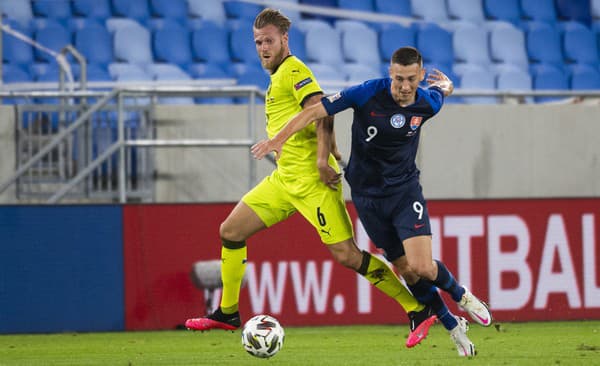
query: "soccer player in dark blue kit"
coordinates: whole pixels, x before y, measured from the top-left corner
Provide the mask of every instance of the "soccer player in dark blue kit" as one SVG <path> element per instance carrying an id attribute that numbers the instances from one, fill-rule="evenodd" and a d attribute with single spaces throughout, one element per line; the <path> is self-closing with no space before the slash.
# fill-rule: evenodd
<path id="1" fill-rule="evenodd" d="M 298 113 L 273 139 L 261 141 L 252 147 L 252 152 L 258 160 L 273 151 L 280 157 L 282 146 L 292 134 L 307 126 L 315 120 L 350 108 L 354 108 L 351 153 L 345 176 L 351 188 L 352 198 L 362 223 L 373 242 L 385 252 L 385 256 L 404 278 L 413 294 L 420 302 L 431 305 L 440 321 L 449 332 L 460 356 L 475 356 L 475 347 L 466 334 L 468 327 L 467 320 L 450 312 L 435 287 L 445 290 L 473 320 L 484 326 L 492 325 L 492 317 L 487 305 L 474 296 L 468 289 L 458 284 L 454 277 L 442 262 L 432 258 L 431 230 L 427 208 L 419 180 L 419 172 L 415 163 L 421 127 L 441 109 L 445 97 L 453 92 L 453 84 L 442 72 L 434 69 L 427 79 L 428 89 L 418 86 L 425 78 L 421 55 L 417 49 L 405 46 L 395 51 L 391 59 L 389 78 L 375 79 L 348 88 L 334 95 L 322 98 L 320 102 Z"/>

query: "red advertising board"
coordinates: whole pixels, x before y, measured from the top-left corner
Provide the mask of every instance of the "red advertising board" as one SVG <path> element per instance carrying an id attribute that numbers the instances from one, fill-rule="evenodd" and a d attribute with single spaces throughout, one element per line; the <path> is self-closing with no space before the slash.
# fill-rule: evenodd
<path id="1" fill-rule="evenodd" d="M 542 200 L 490 200 L 432 201 L 428 202 L 432 225 L 434 257 L 442 259 L 461 283 L 467 286 L 478 296 L 489 303 L 496 319 L 502 321 L 600 319 L 600 229 L 600 199 L 546 199 Z M 257 313 L 270 313 L 287 325 L 380 324 L 407 322 L 406 315 L 398 304 L 379 292 L 354 272 L 334 262 L 314 231 L 298 214 L 290 219 L 256 235 L 248 241 L 247 283 L 241 294 L 240 310 L 245 318 Z M 195 261 L 217 259 L 220 255 L 219 226 L 232 208 L 233 204 L 179 205 L 127 205 L 124 213 L 126 329 L 169 329 L 181 324 L 190 316 L 202 315 L 205 311 L 203 293 L 192 284 L 189 273 Z M 356 240 L 359 247 L 377 252 L 357 221 L 353 206 L 349 203 L 348 207 L 355 224 Z M 453 303 L 450 310 L 458 311 Z"/>

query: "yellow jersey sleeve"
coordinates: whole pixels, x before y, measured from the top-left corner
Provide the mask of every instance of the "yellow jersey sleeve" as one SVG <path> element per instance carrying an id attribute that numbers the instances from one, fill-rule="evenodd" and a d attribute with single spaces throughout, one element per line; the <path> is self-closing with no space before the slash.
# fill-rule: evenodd
<path id="1" fill-rule="evenodd" d="M 271 82 L 265 99 L 266 127 L 267 133 L 270 139 L 279 132 L 288 122 L 294 116 L 302 110 L 302 104 L 308 97 L 317 93 L 322 93 L 320 86 L 309 68 L 302 62 L 294 56 L 288 56 L 271 77 Z M 311 124 L 291 137 L 283 146 L 282 155 L 278 162 L 278 170 L 283 179 L 295 180 L 300 177 L 311 177 L 318 176 L 316 165 L 317 142 L 315 125 Z"/>

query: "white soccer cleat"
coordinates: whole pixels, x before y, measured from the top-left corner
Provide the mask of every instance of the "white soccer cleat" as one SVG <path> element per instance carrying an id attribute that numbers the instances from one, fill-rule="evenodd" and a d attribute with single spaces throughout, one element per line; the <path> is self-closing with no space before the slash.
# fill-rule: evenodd
<path id="1" fill-rule="evenodd" d="M 469 328 L 468 322 L 465 318 L 456 316 L 455 317 L 458 323 L 456 327 L 449 331 L 450 335 L 456 346 L 459 356 L 464 357 L 470 357 L 476 355 L 475 347 L 466 334 Z"/>
<path id="2" fill-rule="evenodd" d="M 491 325 L 493 319 L 490 311 L 488 306 L 483 302 L 476 297 L 465 287 L 463 287 L 465 291 L 461 299 L 458 304 L 460 308 L 467 312 L 472 319 L 479 324 L 487 327 Z"/>

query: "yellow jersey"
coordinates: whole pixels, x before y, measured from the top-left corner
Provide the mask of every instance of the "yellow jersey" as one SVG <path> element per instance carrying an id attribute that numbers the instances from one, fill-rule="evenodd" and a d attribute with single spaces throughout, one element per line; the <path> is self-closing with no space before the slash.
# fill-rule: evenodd
<path id="1" fill-rule="evenodd" d="M 302 110 L 302 104 L 309 96 L 323 92 L 311 71 L 304 63 L 294 56 L 288 56 L 270 77 L 271 81 L 265 98 L 266 130 L 269 138 L 275 136 L 287 123 L 290 119 Z M 289 182 L 294 181 L 301 177 L 308 178 L 318 178 L 319 174 L 316 165 L 317 147 L 316 128 L 314 123 L 294 134 L 283 146 L 281 157 L 278 161 L 278 172 L 281 178 Z"/>

